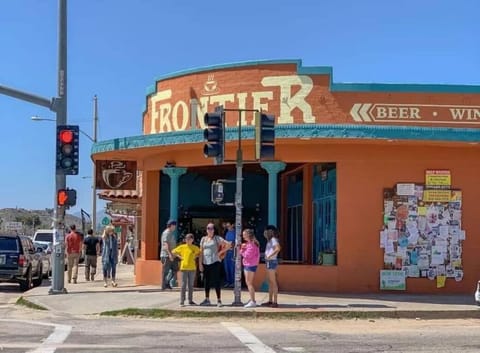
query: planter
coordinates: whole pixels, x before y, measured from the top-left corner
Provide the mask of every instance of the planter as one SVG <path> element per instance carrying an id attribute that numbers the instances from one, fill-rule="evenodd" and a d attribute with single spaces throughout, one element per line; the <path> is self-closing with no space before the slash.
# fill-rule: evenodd
<path id="1" fill-rule="evenodd" d="M 322 253 L 322 265 L 327 266 L 337 265 L 336 264 L 336 254 L 332 253 Z"/>

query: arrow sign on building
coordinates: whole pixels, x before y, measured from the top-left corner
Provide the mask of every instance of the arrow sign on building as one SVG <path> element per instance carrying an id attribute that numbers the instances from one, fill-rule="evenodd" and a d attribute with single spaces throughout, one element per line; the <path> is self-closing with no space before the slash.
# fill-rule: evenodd
<path id="1" fill-rule="evenodd" d="M 372 105 L 373 104 L 367 103 L 357 103 L 353 105 L 351 110 L 350 113 L 354 120 L 354 121 L 359 122 L 371 122 L 372 120 L 368 112 Z"/>

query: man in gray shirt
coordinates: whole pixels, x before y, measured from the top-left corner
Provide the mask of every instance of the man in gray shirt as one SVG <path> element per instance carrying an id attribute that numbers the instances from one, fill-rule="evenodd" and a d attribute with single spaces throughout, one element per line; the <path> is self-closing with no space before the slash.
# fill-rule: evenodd
<path id="1" fill-rule="evenodd" d="M 171 279 L 176 279 L 176 274 L 177 270 L 174 262 L 174 258 L 171 252 L 176 246 L 176 240 L 175 233 L 177 222 L 171 218 L 167 223 L 167 228 L 163 232 L 161 236 L 161 245 L 160 258 L 163 265 L 162 278 L 162 290 L 168 289 L 172 289 L 170 283 Z"/>

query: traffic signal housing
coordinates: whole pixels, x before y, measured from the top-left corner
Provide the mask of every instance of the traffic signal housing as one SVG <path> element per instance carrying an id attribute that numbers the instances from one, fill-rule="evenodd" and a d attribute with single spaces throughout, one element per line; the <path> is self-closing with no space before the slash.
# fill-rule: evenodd
<path id="1" fill-rule="evenodd" d="M 76 125 L 59 125 L 57 128 L 56 145 L 57 151 L 56 170 L 66 175 L 77 175 L 79 170 L 79 127 Z"/>
<path id="2" fill-rule="evenodd" d="M 70 189 L 66 188 L 68 189 L 59 189 L 57 193 L 57 205 L 59 206 L 68 208 L 68 207 L 77 205 L 76 204 L 76 199 L 77 195 L 75 189 Z"/>
<path id="3" fill-rule="evenodd" d="M 203 151 L 206 158 L 215 158 L 216 164 L 220 164 L 224 162 L 225 148 L 225 112 L 223 107 L 217 107 L 214 112 L 204 114 L 204 122 L 206 126 L 204 130 L 204 138 L 206 141 Z"/>
<path id="4" fill-rule="evenodd" d="M 255 160 L 265 160 L 274 159 L 275 153 L 275 117 L 261 112 L 256 112 L 255 117 Z"/>

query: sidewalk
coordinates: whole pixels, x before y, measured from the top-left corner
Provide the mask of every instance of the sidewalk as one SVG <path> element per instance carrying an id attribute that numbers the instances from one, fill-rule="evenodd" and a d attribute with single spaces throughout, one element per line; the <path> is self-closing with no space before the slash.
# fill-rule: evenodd
<path id="1" fill-rule="evenodd" d="M 79 282 L 75 284 L 64 283 L 69 294 L 49 295 L 50 284 L 44 281 L 44 285 L 24 293 L 23 297 L 29 301 L 42 306 L 54 312 L 76 315 L 93 315 L 107 311 L 131 308 L 154 309 L 162 309 L 180 311 L 191 311 L 228 312 L 232 315 L 254 311 L 259 314 L 266 313 L 284 315 L 331 317 L 381 317 L 438 319 L 469 318 L 480 318 L 480 307 L 475 304 L 473 295 L 419 295 L 379 293 L 359 295 L 285 293 L 279 292 L 279 308 L 259 307 L 252 309 L 230 306 L 234 300 L 233 289 L 222 289 L 223 308 L 193 306 L 179 307 L 179 288 L 162 292 L 160 286 L 137 286 L 134 282 L 132 265 L 119 264 L 117 268 L 117 287 L 104 288 L 101 272 L 94 282 L 85 282 L 83 265 L 79 269 Z M 199 304 L 204 298 L 204 291 L 198 287 L 194 294 L 194 301 Z M 256 292 L 258 303 L 268 300 L 268 293 Z M 248 301 L 248 292 L 242 290 L 241 301 Z M 214 289 L 211 293 L 212 304 L 216 304 Z"/>

